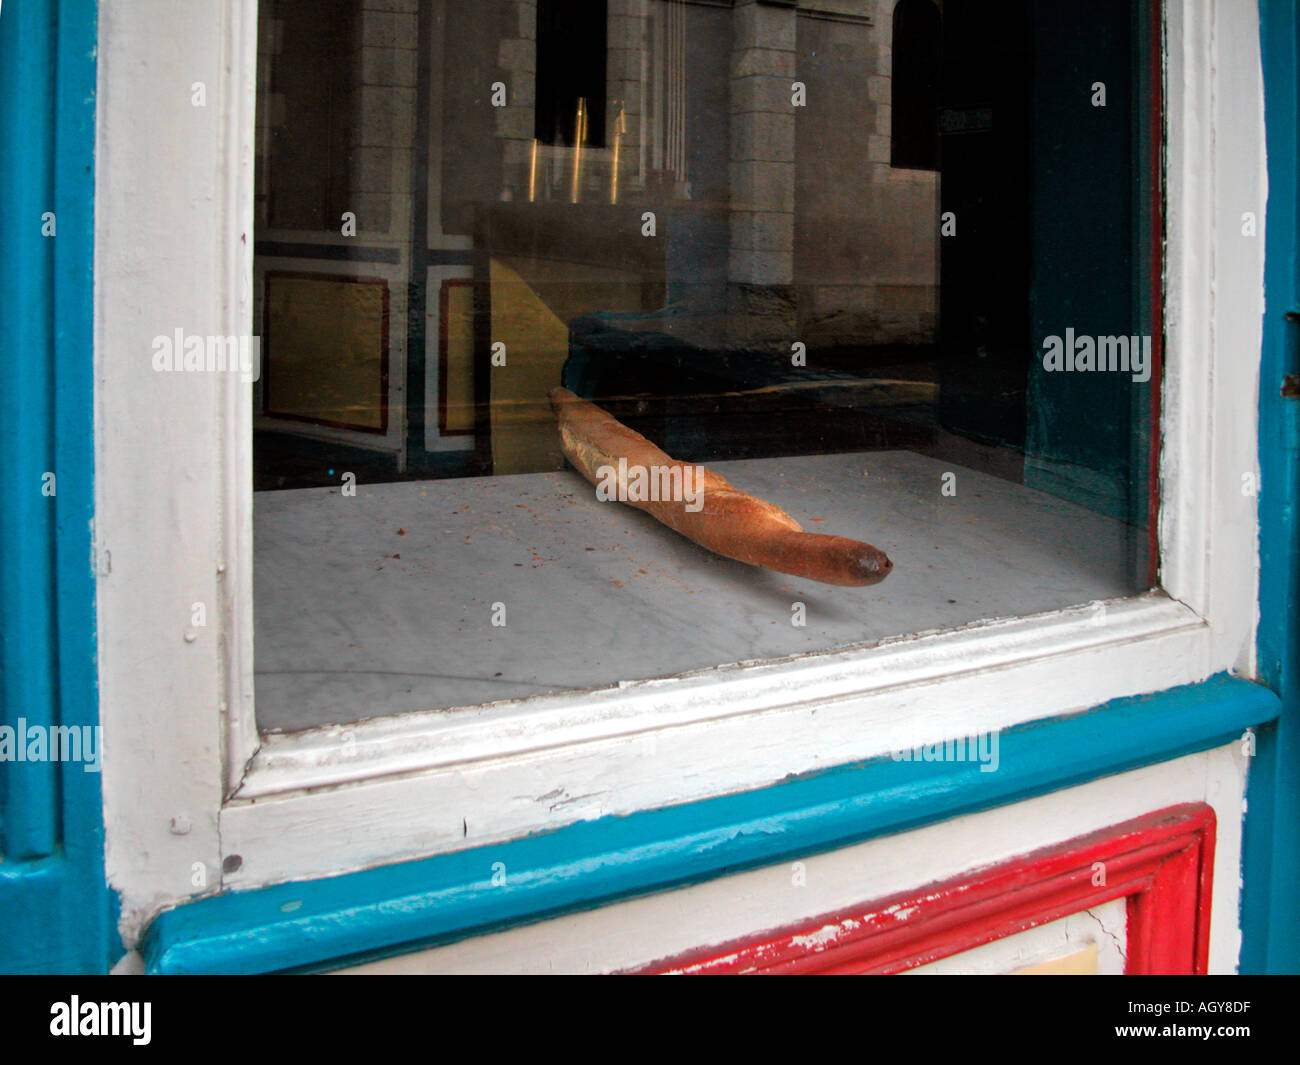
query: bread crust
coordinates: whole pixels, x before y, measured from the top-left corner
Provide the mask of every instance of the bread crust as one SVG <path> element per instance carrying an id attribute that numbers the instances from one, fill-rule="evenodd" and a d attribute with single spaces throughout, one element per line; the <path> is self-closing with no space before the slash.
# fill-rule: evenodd
<path id="1" fill-rule="evenodd" d="M 661 469 L 678 478 L 677 484 L 694 482 L 702 491 L 702 507 L 692 510 L 685 499 L 635 499 L 621 490 L 617 498 L 648 513 L 683 536 L 713 552 L 745 563 L 834 585 L 861 586 L 877 584 L 891 572 L 892 564 L 885 554 L 868 543 L 837 536 L 804 532 L 796 520 L 781 508 L 740 491 L 707 467 L 679 462 L 596 405 L 563 388 L 555 388 L 548 395 L 557 418 L 562 451 L 573 465 L 594 486 L 610 475 L 601 470 L 619 470 L 621 458 L 626 468 Z"/>

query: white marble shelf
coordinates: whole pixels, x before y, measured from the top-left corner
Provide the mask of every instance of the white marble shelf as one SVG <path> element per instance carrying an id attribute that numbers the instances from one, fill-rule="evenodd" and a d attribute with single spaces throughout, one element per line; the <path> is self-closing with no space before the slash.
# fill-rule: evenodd
<path id="1" fill-rule="evenodd" d="M 255 494 L 255 619 L 256 711 L 261 729 L 289 731 L 407 711 L 463 706 L 560 690 L 592 688 L 739 662 L 828 649 L 991 618 L 1029 614 L 1132 593 L 1131 527 L 1041 492 L 916 454 L 896 451 L 719 462 L 712 466 L 737 487 L 786 508 L 807 530 L 865 539 L 888 553 L 896 568 L 883 584 L 865 588 L 835 588 L 715 557 L 626 505 L 596 502 L 593 489 L 573 471 L 468 479 L 359 485 L 353 498 L 334 487 Z M 944 470 L 958 473 L 956 497 L 940 495 Z M 806 627 L 790 624 L 794 601 L 806 603 Z M 492 626 L 493 603 L 506 604 L 506 627 Z"/>

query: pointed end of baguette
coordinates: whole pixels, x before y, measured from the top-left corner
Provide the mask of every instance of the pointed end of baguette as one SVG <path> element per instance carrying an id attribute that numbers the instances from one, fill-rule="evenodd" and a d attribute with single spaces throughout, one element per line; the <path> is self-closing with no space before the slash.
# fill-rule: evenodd
<path id="1" fill-rule="evenodd" d="M 824 538 L 818 534 L 805 534 L 805 538 L 810 536 L 824 545 L 820 553 L 821 557 L 814 572 L 807 574 L 826 583 L 850 586 L 869 586 L 881 582 L 892 572 L 893 563 L 884 552 L 866 542 L 836 536 Z"/>
<path id="2" fill-rule="evenodd" d="M 864 544 L 866 550 L 859 552 L 849 560 L 848 570 L 856 579 L 856 583 L 861 586 L 872 585 L 884 580 L 892 571 L 893 563 L 883 552 Z"/>

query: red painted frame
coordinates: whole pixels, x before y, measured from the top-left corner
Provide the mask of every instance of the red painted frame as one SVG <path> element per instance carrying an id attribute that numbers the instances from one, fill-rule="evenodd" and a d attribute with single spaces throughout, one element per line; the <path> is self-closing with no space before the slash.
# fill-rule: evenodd
<path id="1" fill-rule="evenodd" d="M 1202 802 L 1169 808 L 959 877 L 882 899 L 869 905 L 657 963 L 641 972 L 689 974 L 891 974 L 919 966 L 1119 898 L 1127 898 L 1127 974 L 1203 975 L 1207 972 L 1211 894 L 1216 822 L 1213 810 Z M 1105 883 L 1095 884 L 1100 863 Z"/>

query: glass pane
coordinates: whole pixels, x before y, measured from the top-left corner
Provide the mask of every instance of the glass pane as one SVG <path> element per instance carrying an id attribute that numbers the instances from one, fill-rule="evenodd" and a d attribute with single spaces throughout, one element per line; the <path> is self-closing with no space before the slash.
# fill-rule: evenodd
<path id="1" fill-rule="evenodd" d="M 264 367 L 255 395 L 256 670 L 259 724 L 275 730 L 589 688 L 854 645 L 1138 593 L 1154 584 L 1152 471 L 1161 353 L 1158 27 L 1149 0 L 851 0 L 735 5 L 725 0 L 267 0 L 260 6 L 257 298 Z"/>

